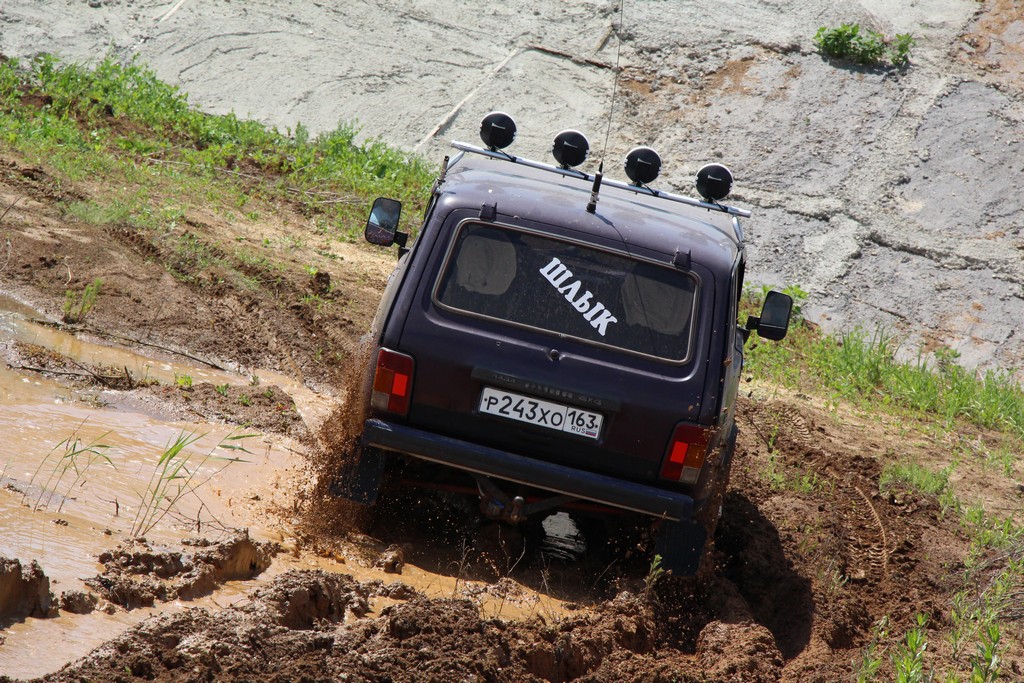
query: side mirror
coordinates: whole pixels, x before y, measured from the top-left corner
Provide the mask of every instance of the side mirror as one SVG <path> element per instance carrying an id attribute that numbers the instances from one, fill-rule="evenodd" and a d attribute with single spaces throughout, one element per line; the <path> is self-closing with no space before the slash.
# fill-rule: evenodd
<path id="1" fill-rule="evenodd" d="M 401 213 L 401 203 L 397 200 L 383 197 L 379 197 L 374 202 L 364 230 L 364 237 L 369 243 L 381 246 L 389 246 L 399 241 L 397 237 L 399 234 L 397 230 Z"/>
<path id="2" fill-rule="evenodd" d="M 788 332 L 793 302 L 791 296 L 775 291 L 769 291 L 766 295 L 760 317 L 750 316 L 747 321 L 746 328 L 751 331 L 756 330 L 758 335 L 763 338 L 774 341 L 778 341 L 784 338 Z"/>

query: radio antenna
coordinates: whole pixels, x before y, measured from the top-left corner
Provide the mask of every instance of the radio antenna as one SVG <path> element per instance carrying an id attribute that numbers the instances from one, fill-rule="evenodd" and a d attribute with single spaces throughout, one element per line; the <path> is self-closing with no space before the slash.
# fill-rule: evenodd
<path id="1" fill-rule="evenodd" d="M 602 163 L 607 154 L 607 150 L 609 141 L 615 100 L 617 93 L 617 86 L 620 72 L 621 36 L 624 20 L 624 0 L 620 0 L 619 13 L 619 25 L 617 30 L 613 29 L 616 36 L 617 43 L 616 48 L 616 57 L 614 73 L 613 88 L 609 105 L 608 119 L 604 144 L 601 157 Z"/>

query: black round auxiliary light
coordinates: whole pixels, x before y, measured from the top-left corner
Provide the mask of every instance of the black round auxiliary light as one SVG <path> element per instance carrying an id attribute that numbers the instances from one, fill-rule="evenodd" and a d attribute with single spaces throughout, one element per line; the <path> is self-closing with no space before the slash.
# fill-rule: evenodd
<path id="1" fill-rule="evenodd" d="M 559 165 L 565 170 L 582 164 L 588 157 L 590 148 L 588 139 L 578 131 L 569 129 L 561 132 L 554 138 L 552 154 Z"/>
<path id="2" fill-rule="evenodd" d="M 720 164 L 711 163 L 704 166 L 698 170 L 695 182 L 697 191 L 705 201 L 720 201 L 729 195 L 733 181 L 733 176 L 728 168 Z"/>
<path id="3" fill-rule="evenodd" d="M 655 150 L 648 147 L 636 147 L 627 154 L 624 166 L 626 175 L 634 184 L 639 185 L 649 183 L 658 177 L 661 166 L 661 159 Z"/>
<path id="4" fill-rule="evenodd" d="M 516 136 L 516 125 L 512 117 L 503 112 L 494 111 L 485 116 L 481 123 L 480 136 L 485 145 L 492 151 L 503 149 L 512 144 Z"/>

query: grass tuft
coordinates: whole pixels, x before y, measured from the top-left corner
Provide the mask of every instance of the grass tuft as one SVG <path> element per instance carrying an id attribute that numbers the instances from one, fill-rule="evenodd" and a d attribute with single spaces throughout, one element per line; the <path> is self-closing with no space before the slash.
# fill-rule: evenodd
<path id="1" fill-rule="evenodd" d="M 218 449 L 233 452 L 248 452 L 240 442 L 255 435 L 251 434 L 229 435 L 210 451 L 197 454 L 187 450 L 206 435 L 181 432 L 165 449 L 156 462 L 146 489 L 141 495 L 140 504 L 132 525 L 130 534 L 133 539 L 146 535 L 167 515 L 176 509 L 180 501 L 191 495 L 197 495 L 197 490 L 219 471 L 235 462 L 245 462 L 239 457 L 214 455 Z M 202 478 L 200 473 L 207 464 L 218 465 L 216 471 Z"/>
<path id="2" fill-rule="evenodd" d="M 63 321 L 69 324 L 82 323 L 96 303 L 102 286 L 102 280 L 97 278 L 85 287 L 81 295 L 77 295 L 71 290 L 66 290 L 63 311 Z"/>
<path id="3" fill-rule="evenodd" d="M 849 23 L 834 27 L 820 27 L 814 37 L 814 44 L 827 56 L 872 66 L 889 65 L 899 68 L 908 66 L 910 58 L 910 50 L 916 42 L 910 34 L 898 34 L 890 39 L 877 32 L 865 29 L 856 23 Z"/>
<path id="4" fill-rule="evenodd" d="M 48 471 L 45 482 L 41 484 L 40 492 L 32 506 L 34 511 L 48 507 L 56 494 L 61 497 L 56 512 L 61 512 L 64 504 L 75 488 L 84 485 L 87 475 L 95 464 L 104 464 L 116 469 L 111 459 L 107 454 L 111 447 L 101 442 L 110 432 L 88 442 L 79 435 L 77 428 L 71 435 L 54 446 L 40 462 L 29 482 L 30 488 L 43 471 Z M 66 482 L 64 493 L 60 494 L 62 483 Z M 27 492 L 23 497 L 23 503 L 27 500 Z"/>

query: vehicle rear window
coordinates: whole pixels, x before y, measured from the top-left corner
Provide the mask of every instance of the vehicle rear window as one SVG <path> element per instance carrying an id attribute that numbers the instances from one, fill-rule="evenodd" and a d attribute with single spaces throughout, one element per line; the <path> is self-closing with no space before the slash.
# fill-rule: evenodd
<path id="1" fill-rule="evenodd" d="M 435 290 L 435 300 L 443 307 L 523 326 L 676 362 L 686 361 L 689 357 L 697 280 L 691 273 L 540 234 L 498 226 L 469 222 L 460 226 Z"/>

